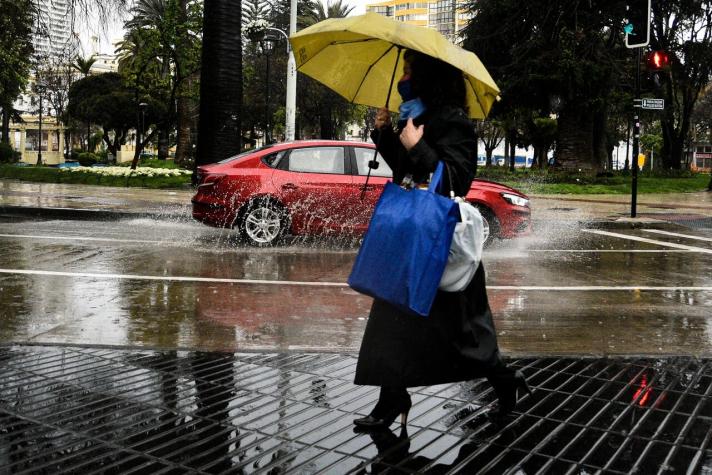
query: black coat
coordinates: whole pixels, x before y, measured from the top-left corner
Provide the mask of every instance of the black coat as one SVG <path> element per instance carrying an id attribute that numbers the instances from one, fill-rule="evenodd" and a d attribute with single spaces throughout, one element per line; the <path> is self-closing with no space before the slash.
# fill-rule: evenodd
<path id="1" fill-rule="evenodd" d="M 384 301 L 374 300 L 361 346 L 354 384 L 367 385 L 409 387 L 462 381 L 486 376 L 502 364 L 486 292 L 484 267 L 480 265 L 470 285 L 463 292 L 448 292 L 438 291 L 430 315 L 423 317 L 405 314 Z M 423 182 L 434 170 L 439 159 L 445 161 L 451 179 L 444 178 L 443 194 L 448 194 L 451 180 L 457 196 L 465 196 L 476 172 L 475 137 L 473 125 L 460 108 L 442 108 L 414 121 L 416 125 L 425 124 L 424 137 L 409 152 L 401 145 L 397 132 L 387 129 L 373 136 L 383 157 L 393 170 L 395 183 L 399 183 L 406 174 L 412 174 L 417 182 Z"/>

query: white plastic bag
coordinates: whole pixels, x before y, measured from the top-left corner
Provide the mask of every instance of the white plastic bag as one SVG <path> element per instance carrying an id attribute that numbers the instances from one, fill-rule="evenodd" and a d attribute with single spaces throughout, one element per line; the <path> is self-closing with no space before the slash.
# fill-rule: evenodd
<path id="1" fill-rule="evenodd" d="M 460 207 L 461 221 L 456 225 L 446 267 L 439 285 L 439 289 L 449 292 L 456 292 L 464 290 L 470 283 L 479 266 L 482 257 L 484 241 L 484 226 L 482 217 L 478 209 L 466 202 L 460 198 L 455 198 Z"/>

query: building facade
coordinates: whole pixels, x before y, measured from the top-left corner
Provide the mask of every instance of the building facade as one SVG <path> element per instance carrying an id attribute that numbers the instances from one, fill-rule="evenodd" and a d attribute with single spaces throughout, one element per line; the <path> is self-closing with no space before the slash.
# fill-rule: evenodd
<path id="1" fill-rule="evenodd" d="M 40 57 L 58 56 L 63 52 L 74 39 L 71 28 L 71 21 L 70 0 L 37 0 L 37 6 L 39 11 L 33 39 L 36 55 Z"/>
<path id="2" fill-rule="evenodd" d="M 459 41 L 459 33 L 469 20 L 470 16 L 465 9 L 466 2 L 461 0 L 391 0 L 383 2 L 366 5 L 367 11 L 379 14 L 399 21 L 418 26 L 422 26 L 434 29 L 455 42 Z"/>
<path id="3" fill-rule="evenodd" d="M 693 145 L 687 153 L 687 159 L 689 162 L 691 170 L 701 172 L 712 172 L 712 143 L 708 143 L 698 142 Z"/>

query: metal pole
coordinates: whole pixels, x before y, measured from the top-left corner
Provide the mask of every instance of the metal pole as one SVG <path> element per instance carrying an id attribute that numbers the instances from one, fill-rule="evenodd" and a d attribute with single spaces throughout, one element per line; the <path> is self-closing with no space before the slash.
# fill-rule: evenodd
<path id="1" fill-rule="evenodd" d="M 39 96 L 39 139 L 38 156 L 36 165 L 42 165 L 42 123 L 43 101 L 43 97 L 41 88 L 38 88 Z"/>
<path id="2" fill-rule="evenodd" d="M 265 79 L 266 86 L 265 109 L 265 118 L 264 145 L 270 144 L 269 131 L 270 130 L 269 123 L 269 118 L 270 84 L 270 80 L 269 76 L 270 74 L 269 51 L 265 49 L 266 65 L 266 81 Z M 265 44 L 267 43 L 265 40 Z"/>
<path id="3" fill-rule="evenodd" d="M 295 138 L 296 99 L 297 76 L 296 69 L 296 61 L 291 47 L 288 41 L 289 52 L 289 56 L 287 68 L 286 111 L 285 137 L 286 141 L 293 141 Z M 296 33 L 297 13 L 297 0 L 290 0 L 290 18 L 289 35 Z"/>
<path id="4" fill-rule="evenodd" d="M 638 169 L 639 142 L 640 136 L 640 121 L 639 119 L 641 103 L 640 93 L 640 66 L 642 59 L 642 48 L 637 48 L 636 61 L 636 83 L 634 105 L 633 147 L 631 160 L 632 174 L 631 209 L 631 217 L 635 219 L 637 212 L 637 191 Z"/>

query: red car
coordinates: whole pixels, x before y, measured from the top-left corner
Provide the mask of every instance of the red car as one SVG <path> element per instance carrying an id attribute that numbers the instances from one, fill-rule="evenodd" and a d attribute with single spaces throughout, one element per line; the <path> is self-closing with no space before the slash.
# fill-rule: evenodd
<path id="1" fill-rule="evenodd" d="M 198 167 L 198 190 L 192 201 L 194 218 L 206 224 L 219 227 L 237 228 L 252 244 L 269 245 L 286 233 L 297 235 L 349 234 L 356 235 L 364 233 L 376 202 L 392 173 L 383 159 L 379 159 L 380 167 L 372 171 L 364 199 L 361 195 L 368 171 L 368 162 L 373 159 L 375 146 L 370 143 L 338 141 L 298 141 L 271 145 L 238 155 L 214 164 Z M 490 181 L 475 179 L 466 197 L 468 201 L 479 208 L 486 222 L 487 241 L 493 237 L 508 238 L 527 234 L 531 231 L 529 199 L 523 194 L 511 188 Z"/>

